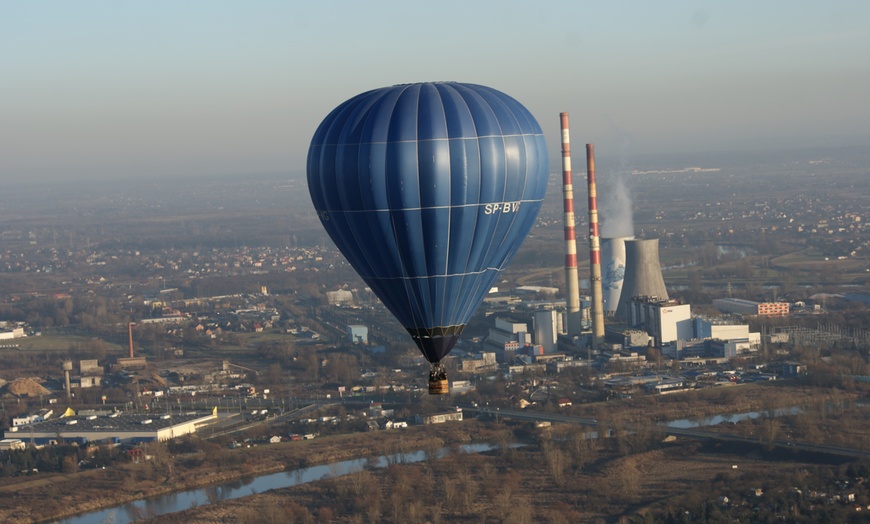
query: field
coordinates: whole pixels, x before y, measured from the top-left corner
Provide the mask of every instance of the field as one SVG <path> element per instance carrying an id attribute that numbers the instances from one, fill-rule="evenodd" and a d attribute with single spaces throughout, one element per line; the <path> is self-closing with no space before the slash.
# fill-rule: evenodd
<path id="1" fill-rule="evenodd" d="M 814 487 L 813 483 L 845 478 L 845 468 L 865 467 L 851 459 L 838 456 L 807 453 L 772 444 L 781 439 L 859 446 L 870 428 L 866 405 L 867 391 L 857 384 L 844 389 L 825 386 L 774 384 L 718 389 L 688 397 L 676 395 L 576 406 L 574 414 L 595 414 L 603 426 L 621 428 L 609 439 L 586 439 L 583 434 L 591 429 L 566 424 L 536 429 L 533 424 L 474 420 L 433 426 L 413 426 L 405 430 L 348 434 L 248 448 L 228 449 L 225 443 L 192 440 L 171 454 L 164 446 L 149 447 L 153 460 L 67 474 L 50 474 L 31 480 L 11 477 L 0 482 L 0 522 L 38 521 L 119 504 L 131 500 L 254 475 L 340 461 L 417 450 L 431 450 L 471 442 L 495 443 L 495 451 L 474 455 L 454 451 L 442 459 L 415 464 L 395 464 L 390 467 L 205 506 L 164 517 L 153 517 L 153 522 L 518 522 L 614 522 L 643 515 L 662 515 L 676 508 L 697 508 L 725 494 L 733 500 L 751 500 L 748 494 L 758 487 L 779 500 L 791 486 Z M 655 421 L 676 418 L 779 408 L 800 405 L 808 416 L 766 417 L 716 429 L 734 434 L 755 436 L 757 443 L 729 444 L 668 438 Z"/>

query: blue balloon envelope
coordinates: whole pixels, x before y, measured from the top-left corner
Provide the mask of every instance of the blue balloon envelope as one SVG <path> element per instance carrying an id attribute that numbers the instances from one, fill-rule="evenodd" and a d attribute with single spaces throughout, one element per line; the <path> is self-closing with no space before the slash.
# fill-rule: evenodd
<path id="1" fill-rule="evenodd" d="M 542 130 L 530 112 L 516 100 L 492 88 L 471 84 L 447 82 L 398 85 L 365 92 L 339 105 L 322 122 L 312 138 L 307 161 L 308 185 L 313 204 L 326 231 L 360 276 L 410 334 L 428 361 L 437 364 L 452 348 L 461 332 L 531 229 L 545 195 L 548 178 L 548 154 Z"/>

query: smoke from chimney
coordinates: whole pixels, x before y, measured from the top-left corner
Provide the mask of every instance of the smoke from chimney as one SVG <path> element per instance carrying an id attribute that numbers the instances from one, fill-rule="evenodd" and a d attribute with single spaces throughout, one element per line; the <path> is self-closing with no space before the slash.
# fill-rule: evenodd
<path id="1" fill-rule="evenodd" d="M 601 233 L 603 237 L 609 238 L 630 237 L 634 236 L 632 198 L 629 183 L 629 174 L 623 170 L 619 170 L 602 179 L 600 195 Z"/>

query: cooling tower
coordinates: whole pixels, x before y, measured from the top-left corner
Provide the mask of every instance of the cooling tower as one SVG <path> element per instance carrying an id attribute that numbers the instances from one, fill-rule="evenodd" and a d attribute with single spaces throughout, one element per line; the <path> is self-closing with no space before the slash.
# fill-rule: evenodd
<path id="1" fill-rule="evenodd" d="M 635 237 L 616 237 L 614 238 L 601 238 L 602 273 L 603 303 L 605 316 L 613 316 L 617 308 L 623 286 L 625 269 L 625 241 Z"/>
<path id="2" fill-rule="evenodd" d="M 625 272 L 622 290 L 616 312 L 616 317 L 622 320 L 626 319 L 629 304 L 632 298 L 637 296 L 656 297 L 665 301 L 669 298 L 664 283 L 659 258 L 658 239 L 650 239 L 648 240 L 628 240 L 624 241 L 625 249 Z"/>

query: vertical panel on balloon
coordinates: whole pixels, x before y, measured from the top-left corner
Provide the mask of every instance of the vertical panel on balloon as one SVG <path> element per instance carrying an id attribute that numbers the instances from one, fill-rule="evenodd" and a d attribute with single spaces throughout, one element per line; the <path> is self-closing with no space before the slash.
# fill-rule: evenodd
<path id="1" fill-rule="evenodd" d="M 417 209 L 421 208 L 419 182 L 417 167 L 417 142 L 389 142 L 387 146 L 385 181 L 388 193 L 388 209 Z"/>
<path id="2" fill-rule="evenodd" d="M 472 115 L 465 101 L 455 87 L 450 84 L 438 84 L 437 87 L 441 95 L 448 137 L 452 139 L 457 138 L 476 137 L 478 133 L 474 123 Z"/>
<path id="3" fill-rule="evenodd" d="M 463 303 L 467 291 L 472 285 L 474 280 L 478 278 L 477 269 L 469 267 L 471 254 L 474 249 L 475 232 L 478 215 L 478 206 L 467 206 L 459 205 L 450 208 L 450 238 L 447 273 L 450 277 L 446 283 L 447 289 L 445 293 L 449 298 L 450 303 L 448 307 L 455 313 L 461 310 L 459 304 Z"/>
<path id="4" fill-rule="evenodd" d="M 393 234 L 396 240 L 396 247 L 401 260 L 401 267 L 405 277 L 423 277 L 428 274 L 427 270 L 426 251 L 425 244 L 433 240 L 422 235 L 423 227 L 422 213 L 420 209 L 395 209 L 390 211 L 390 217 L 392 222 Z"/>
<path id="5" fill-rule="evenodd" d="M 411 309 L 416 318 L 425 319 L 431 317 L 431 299 L 428 286 L 424 281 L 427 275 L 426 256 L 426 240 L 422 234 L 422 219 L 420 209 L 395 209 L 390 212 L 399 254 L 402 261 L 402 268 L 405 275 L 402 280 L 407 294 L 413 298 Z"/>
<path id="6" fill-rule="evenodd" d="M 491 108 L 480 95 L 478 91 L 470 89 L 468 86 L 457 85 L 457 90 L 462 97 L 466 105 L 474 123 L 475 135 L 479 137 L 491 136 L 500 134 L 500 130 L 497 119 L 493 113 Z"/>
<path id="7" fill-rule="evenodd" d="M 517 238 L 521 238 L 512 228 L 518 217 L 526 211 L 522 202 L 526 165 L 521 160 L 524 155 L 522 137 L 518 136 L 506 136 L 502 139 L 504 154 L 504 167 L 502 204 L 499 211 L 493 214 L 497 216 L 497 223 L 493 236 L 493 240 L 489 258 L 491 267 L 503 268 L 507 253 L 514 245 Z"/>
<path id="8" fill-rule="evenodd" d="M 360 183 L 359 160 L 359 144 L 357 143 L 339 145 L 336 154 L 335 184 L 336 184 L 335 192 L 339 199 L 340 204 L 339 208 L 347 211 L 363 209 Z"/>
<path id="9" fill-rule="evenodd" d="M 417 129 L 416 140 L 423 141 L 433 139 L 446 139 L 448 135 L 445 118 L 444 109 L 439 91 L 431 84 L 426 84 L 420 90 L 417 111 Z"/>
<path id="10" fill-rule="evenodd" d="M 399 86 L 400 94 L 392 111 L 388 137 L 389 142 L 413 141 L 417 139 L 417 113 L 418 97 L 420 89 L 419 85 Z"/>
<path id="11" fill-rule="evenodd" d="M 401 93 L 401 89 L 389 89 L 381 92 L 377 100 L 370 108 L 365 123 L 363 132 L 361 136 L 361 141 L 365 141 L 373 143 L 385 143 L 389 141 L 389 131 L 395 110 L 395 105 Z"/>
<path id="12" fill-rule="evenodd" d="M 450 210 L 446 207 L 439 208 L 424 208 L 421 213 L 425 235 L 425 242 L 421 243 L 425 250 L 427 267 L 425 272 L 429 277 L 429 295 L 433 304 L 432 319 L 440 318 L 446 301 L 445 281 L 442 277 L 447 273 L 449 239 L 450 223 Z"/>
<path id="13" fill-rule="evenodd" d="M 478 215 L 478 206 L 455 206 L 450 209 L 449 232 L 449 246 L 447 274 L 463 274 L 469 271 L 476 271 L 478 266 L 470 267 L 470 257 L 474 249 L 475 232 Z"/>
<path id="14" fill-rule="evenodd" d="M 502 141 L 489 138 L 480 138 L 477 142 L 479 147 L 480 159 L 478 177 L 480 188 L 478 200 L 479 205 L 472 244 L 472 250 L 469 254 L 468 270 L 473 271 L 478 271 L 486 267 L 491 244 L 495 241 L 493 237 L 498 221 L 499 214 L 494 204 L 500 204 L 503 196 L 504 184 L 504 168 L 502 147 Z M 470 179 L 474 176 L 470 173 Z"/>
<path id="15" fill-rule="evenodd" d="M 450 198 L 450 205 L 455 206 L 470 204 L 475 206 L 480 200 L 480 155 L 479 148 L 476 138 L 452 139 L 449 142 L 451 191 Z"/>
<path id="16" fill-rule="evenodd" d="M 435 275 L 443 275 L 447 273 L 448 253 L 448 247 L 450 240 L 450 210 L 447 206 L 437 208 L 424 208 L 419 212 L 422 220 L 423 240 L 420 244 L 424 249 L 426 261 L 426 274 L 430 276 Z"/>
<path id="17" fill-rule="evenodd" d="M 504 162 L 505 174 L 504 196 L 503 202 L 517 202 L 523 199 L 525 185 L 525 181 L 527 174 L 526 153 L 525 144 L 522 136 L 517 135 L 503 137 Z"/>
<path id="18" fill-rule="evenodd" d="M 321 206 L 317 210 L 335 210 L 340 209 L 340 199 L 336 192 L 337 183 L 336 178 L 337 175 L 335 162 L 337 146 L 334 144 L 322 144 L 321 149 L 321 153 L 317 168 L 318 174 L 316 182 L 316 190 L 321 199 Z"/>
<path id="19" fill-rule="evenodd" d="M 525 187 L 523 191 L 523 196 L 524 200 L 543 200 L 545 196 L 548 186 L 549 172 L 549 160 L 547 154 L 546 141 L 543 135 L 524 135 L 526 158 L 526 167 L 527 175 L 525 179 Z"/>
<path id="20" fill-rule="evenodd" d="M 310 194 L 314 208 L 318 211 L 325 208 L 324 201 L 320 184 L 320 163 L 322 160 L 322 146 L 318 144 L 312 144 L 309 149 L 307 160 L 307 181 Z"/>
<path id="21" fill-rule="evenodd" d="M 383 143 L 361 143 L 360 148 L 360 160 L 359 169 L 361 184 L 360 192 L 364 208 L 371 211 L 365 215 L 365 226 L 369 229 L 378 253 L 382 262 L 376 273 L 380 276 L 402 276 L 401 261 L 394 239 L 393 227 L 388 207 L 387 189 L 385 180 L 386 158 L 387 145 Z"/>
<path id="22" fill-rule="evenodd" d="M 511 99 L 507 98 L 507 102 L 502 97 L 496 96 L 490 91 L 482 93 L 482 96 L 487 102 L 491 108 L 498 122 L 499 130 L 498 135 L 505 136 L 517 135 L 523 133 L 514 114 L 514 110 L 523 110 L 521 106 L 518 106 L 516 102 Z"/>
<path id="23" fill-rule="evenodd" d="M 464 279 L 463 276 L 449 275 L 444 280 L 444 301 L 441 315 L 442 319 L 441 321 L 442 325 L 457 325 L 461 324 L 458 314 L 459 310 L 458 305 L 462 303 L 465 290 L 462 284 Z"/>
<path id="24" fill-rule="evenodd" d="M 449 145 L 446 139 L 418 141 L 417 165 L 419 176 L 418 180 L 420 193 L 420 206 L 424 208 L 437 207 L 445 207 L 450 205 L 451 185 L 450 154 Z"/>

